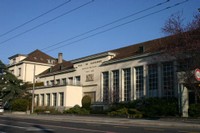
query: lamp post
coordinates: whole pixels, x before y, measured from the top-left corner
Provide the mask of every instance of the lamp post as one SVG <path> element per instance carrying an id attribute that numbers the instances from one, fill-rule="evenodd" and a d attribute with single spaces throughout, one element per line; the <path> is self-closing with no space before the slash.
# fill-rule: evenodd
<path id="1" fill-rule="evenodd" d="M 32 100 L 31 113 L 34 113 L 34 108 L 35 100 L 34 96 L 35 86 L 35 67 L 36 67 L 34 63 L 33 76 L 33 82 L 32 95 Z"/>

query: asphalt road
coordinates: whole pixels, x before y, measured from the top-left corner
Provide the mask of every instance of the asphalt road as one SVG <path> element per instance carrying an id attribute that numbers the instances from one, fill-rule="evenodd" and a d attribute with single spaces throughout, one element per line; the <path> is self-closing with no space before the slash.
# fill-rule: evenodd
<path id="1" fill-rule="evenodd" d="M 161 133 L 200 133 L 199 129 L 190 128 L 190 129 L 181 128 L 177 128 L 173 127 L 174 128 L 156 126 L 154 127 L 146 125 L 139 125 L 141 126 L 133 125 L 125 125 L 127 124 L 122 125 L 118 125 L 110 123 L 110 124 L 93 123 L 77 122 L 63 121 L 43 120 L 38 119 L 18 118 L 14 118 L 10 117 L 0 116 L 0 133 Z"/>

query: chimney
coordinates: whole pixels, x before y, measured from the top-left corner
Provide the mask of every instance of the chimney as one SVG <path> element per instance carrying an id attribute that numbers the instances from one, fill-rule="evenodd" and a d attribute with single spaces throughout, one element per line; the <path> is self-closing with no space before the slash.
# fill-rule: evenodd
<path id="1" fill-rule="evenodd" d="M 62 53 L 59 53 L 58 56 L 58 62 L 59 64 L 62 63 L 63 60 L 62 57 L 63 59 L 62 55 L 63 57 Z"/>

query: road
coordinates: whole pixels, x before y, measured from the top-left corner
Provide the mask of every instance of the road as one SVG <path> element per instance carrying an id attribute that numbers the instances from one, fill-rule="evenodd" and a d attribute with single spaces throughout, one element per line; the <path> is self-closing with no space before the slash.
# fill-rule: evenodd
<path id="1" fill-rule="evenodd" d="M 161 133 L 200 133 L 200 129 L 190 128 L 184 128 L 183 124 L 183 128 L 177 127 L 170 128 L 170 127 L 155 126 L 141 125 L 134 125 L 120 124 L 118 125 L 110 123 L 111 124 L 104 124 L 99 122 L 97 123 L 74 122 L 66 121 L 65 121 L 43 120 L 39 119 L 19 118 L 15 118 L 6 116 L 0 116 L 0 133 Z"/>

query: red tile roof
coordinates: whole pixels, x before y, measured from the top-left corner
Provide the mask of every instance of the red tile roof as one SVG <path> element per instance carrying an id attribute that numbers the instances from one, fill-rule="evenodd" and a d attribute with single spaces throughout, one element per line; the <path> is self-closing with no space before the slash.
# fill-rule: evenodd
<path id="1" fill-rule="evenodd" d="M 28 54 L 27 58 L 24 59 L 24 61 L 28 61 L 42 63 L 55 64 L 56 63 L 56 59 L 52 57 L 37 49 L 37 50 L 34 51 Z M 54 62 L 55 63 L 52 62 L 53 60 Z"/>
<path id="2" fill-rule="evenodd" d="M 56 72 L 60 72 L 65 70 L 72 69 L 73 68 L 73 64 L 71 62 L 67 61 L 63 61 L 62 63 L 58 64 L 57 64 L 54 66 L 46 70 L 40 74 L 38 75 L 43 75 L 52 73 Z"/>

